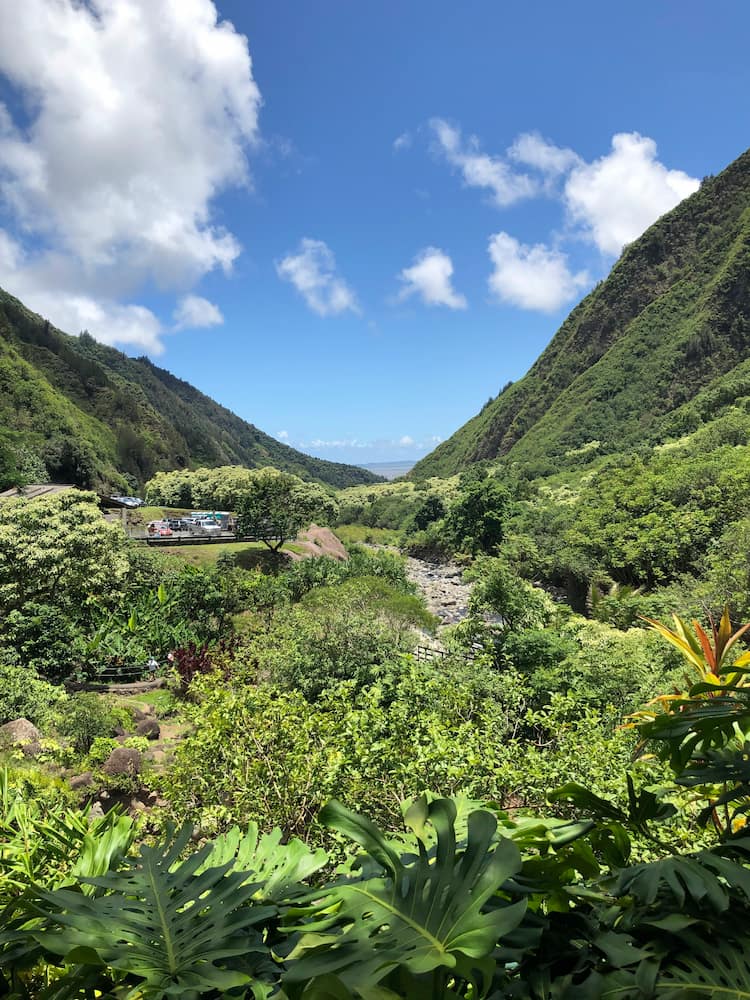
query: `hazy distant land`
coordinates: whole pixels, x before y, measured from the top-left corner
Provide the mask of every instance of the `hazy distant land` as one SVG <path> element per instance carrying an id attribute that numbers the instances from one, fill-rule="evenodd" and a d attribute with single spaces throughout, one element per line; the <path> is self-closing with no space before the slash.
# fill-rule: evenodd
<path id="1" fill-rule="evenodd" d="M 415 464 L 415 460 L 410 461 L 400 461 L 371 463 L 367 464 L 363 463 L 361 467 L 387 479 L 392 480 L 407 474 Z"/>

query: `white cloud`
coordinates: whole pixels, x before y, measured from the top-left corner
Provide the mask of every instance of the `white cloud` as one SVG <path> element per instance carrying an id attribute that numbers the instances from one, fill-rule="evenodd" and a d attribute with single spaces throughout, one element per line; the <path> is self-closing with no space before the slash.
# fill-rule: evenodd
<path id="1" fill-rule="evenodd" d="M 618 255 L 625 244 L 638 238 L 653 222 L 699 188 L 699 181 L 683 171 L 668 168 L 658 160 L 656 142 L 635 132 L 614 134 L 610 152 L 589 164 L 572 149 L 559 146 L 532 130 L 518 135 L 507 151 L 507 158 L 482 153 L 477 137 L 463 138 L 460 129 L 439 118 L 430 121 L 436 140 L 436 149 L 452 165 L 460 170 L 465 184 L 490 190 L 496 205 L 503 207 L 523 199 L 543 194 L 561 197 L 569 221 L 583 238 L 608 255 Z M 518 170 L 521 166 L 530 168 L 531 174 Z"/>
<path id="2" fill-rule="evenodd" d="M 589 277 L 585 270 L 574 274 L 569 270 L 566 254 L 539 243 L 533 246 L 524 245 L 505 232 L 500 232 L 490 237 L 489 252 L 494 268 L 489 280 L 490 291 L 501 301 L 526 309 L 553 312 L 572 300 L 589 284 Z"/>
<path id="3" fill-rule="evenodd" d="M 173 314 L 176 330 L 187 328 L 193 329 L 210 327 L 223 324 L 224 318 L 220 310 L 216 305 L 205 298 L 192 294 L 181 297 Z"/>
<path id="4" fill-rule="evenodd" d="M 624 245 L 640 236 L 653 222 L 699 188 L 699 181 L 680 170 L 670 170 L 657 159 L 657 149 L 655 141 L 634 132 L 613 135 L 611 152 L 590 164 L 582 163 L 574 168 L 567 180 L 564 193 L 565 203 L 571 218 L 582 225 L 585 233 L 602 252 L 614 255 L 619 253 Z"/>
<path id="5" fill-rule="evenodd" d="M 469 186 L 488 189 L 496 205 L 504 207 L 537 194 L 538 184 L 526 174 L 517 172 L 504 160 L 482 152 L 477 137 L 471 136 L 464 142 L 460 130 L 439 118 L 434 118 L 430 123 L 436 138 L 438 152 L 453 166 L 460 170 L 465 184 Z"/>
<path id="6" fill-rule="evenodd" d="M 325 242 L 304 237 L 300 242 L 297 253 L 288 255 L 275 265 L 279 277 L 291 283 L 303 297 L 311 310 L 324 317 L 351 311 L 359 314 L 360 310 L 354 293 L 344 280 L 337 275 L 334 255 Z"/>
<path id="7" fill-rule="evenodd" d="M 518 135 L 508 152 L 509 157 L 515 161 L 531 166 L 548 175 L 559 175 L 565 173 L 574 166 L 582 162 L 580 157 L 571 149 L 559 147 L 547 141 L 537 132 L 529 132 Z"/>
<path id="8" fill-rule="evenodd" d="M 278 439 L 285 442 L 289 442 L 289 435 L 288 431 L 284 430 L 279 430 L 276 435 Z"/>
<path id="9" fill-rule="evenodd" d="M 410 435 L 405 435 L 400 438 L 398 442 L 399 446 L 404 447 L 409 447 L 414 445 L 414 440 Z"/>
<path id="10" fill-rule="evenodd" d="M 29 256 L 7 232 L 0 230 L 0 285 L 19 298 L 30 308 L 47 318 L 63 330 L 74 334 L 87 330 L 105 344 L 127 344 L 138 347 L 151 354 L 160 354 L 163 350 L 161 336 L 164 332 L 161 322 L 148 308 L 135 304 L 124 304 L 108 296 L 94 296 L 75 289 L 75 281 L 70 283 L 71 267 L 63 256 L 48 254 L 40 259 Z"/>
<path id="11" fill-rule="evenodd" d="M 17 90 L 30 116 L 27 124 L 15 126 L 7 109 L 0 106 L 0 197 L 36 253 L 24 283 L 46 298 L 50 319 L 61 326 L 69 322 L 71 300 L 102 301 L 97 325 L 141 307 L 116 305 L 150 280 L 162 288 L 185 288 L 214 267 L 229 269 L 240 251 L 238 240 L 212 217 L 212 201 L 225 187 L 248 182 L 245 148 L 256 140 L 260 99 L 245 38 L 227 22 L 219 22 L 213 0 L 23 0 L 0 0 L 0 70 Z M 139 343 L 155 335 L 151 320 L 140 334 L 135 323 L 92 327 L 93 335 L 111 342 L 115 328 L 122 343 Z M 37 281 L 41 272 L 60 266 L 43 258 L 45 253 L 67 257 L 66 282 L 53 291 Z"/>
<path id="12" fill-rule="evenodd" d="M 316 448 L 365 448 L 369 446 L 364 442 L 360 442 L 357 438 L 347 439 L 324 440 L 316 438 L 310 441 L 310 446 Z"/>
<path id="13" fill-rule="evenodd" d="M 410 132 L 406 131 L 398 136 L 393 142 L 392 146 L 394 151 L 398 152 L 402 150 L 410 148 L 412 144 L 412 136 Z"/>
<path id="14" fill-rule="evenodd" d="M 454 270 L 451 258 L 440 249 L 433 247 L 427 247 L 416 256 L 413 265 L 402 270 L 398 278 L 403 282 L 403 286 L 397 298 L 400 302 L 414 294 L 418 294 L 426 305 L 442 305 L 454 309 L 464 309 L 468 306 L 465 297 L 454 290 L 451 280 Z"/>

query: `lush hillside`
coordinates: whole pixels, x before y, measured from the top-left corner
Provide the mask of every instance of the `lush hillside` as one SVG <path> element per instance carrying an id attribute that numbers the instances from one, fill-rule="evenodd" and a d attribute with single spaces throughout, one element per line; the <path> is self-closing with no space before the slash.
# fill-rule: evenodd
<path id="1" fill-rule="evenodd" d="M 738 389 L 750 386 L 745 363 L 750 353 L 750 150 L 715 178 L 706 179 L 699 191 L 668 213 L 625 250 L 609 276 L 575 308 L 527 375 L 504 391 L 457 432 L 414 467 L 412 478 L 453 474 L 473 462 L 505 455 L 542 474 L 580 461 L 580 448 L 592 454 L 605 454 L 663 440 L 695 428 L 713 416 L 712 406 L 723 407 Z M 691 404 L 700 393 L 700 406 Z M 728 398 L 723 387 L 733 386 Z"/>
<path id="2" fill-rule="evenodd" d="M 85 335 L 77 337 L 64 334 L 0 289 L 0 466 L 11 461 L 37 476 L 46 471 L 50 477 L 86 486 L 100 484 L 134 488 L 160 470 L 237 464 L 251 467 L 272 466 L 339 487 L 375 481 L 379 478 L 363 469 L 309 457 L 271 438 L 191 386 L 143 358 L 134 359 Z"/>

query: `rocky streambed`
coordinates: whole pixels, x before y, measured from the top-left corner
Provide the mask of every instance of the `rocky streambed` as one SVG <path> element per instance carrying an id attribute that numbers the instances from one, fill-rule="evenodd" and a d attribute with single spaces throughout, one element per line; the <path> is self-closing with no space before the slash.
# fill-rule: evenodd
<path id="1" fill-rule="evenodd" d="M 472 587 L 462 581 L 463 569 L 456 564 L 448 563 L 432 563 L 408 556 L 407 561 L 407 574 L 423 593 L 430 612 L 437 616 L 442 626 L 457 623 L 467 616 L 469 595 Z"/>

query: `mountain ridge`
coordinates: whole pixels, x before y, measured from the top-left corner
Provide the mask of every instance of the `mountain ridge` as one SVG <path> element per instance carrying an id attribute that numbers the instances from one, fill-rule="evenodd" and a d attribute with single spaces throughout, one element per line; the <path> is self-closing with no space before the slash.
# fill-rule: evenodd
<path id="1" fill-rule="evenodd" d="M 144 357 L 132 358 L 84 333 L 76 337 L 62 332 L 0 288 L 0 446 L 34 472 L 44 467 L 49 478 L 91 485 L 129 490 L 141 485 L 157 471 L 200 466 L 243 465 L 250 467 L 269 465 L 335 486 L 354 485 L 377 481 L 381 478 L 361 468 L 310 457 L 272 438 L 186 382 Z"/>
<path id="2" fill-rule="evenodd" d="M 690 429 L 689 403 L 696 395 L 727 376 L 750 352 L 750 154 L 748 150 L 714 178 L 706 178 L 698 191 L 661 218 L 625 249 L 608 276 L 576 305 L 527 374 L 507 388 L 413 468 L 410 478 L 455 474 L 476 461 L 506 457 L 543 474 L 577 457 L 582 448 L 605 454 L 646 441 L 653 443 L 680 433 L 681 422 Z"/>

